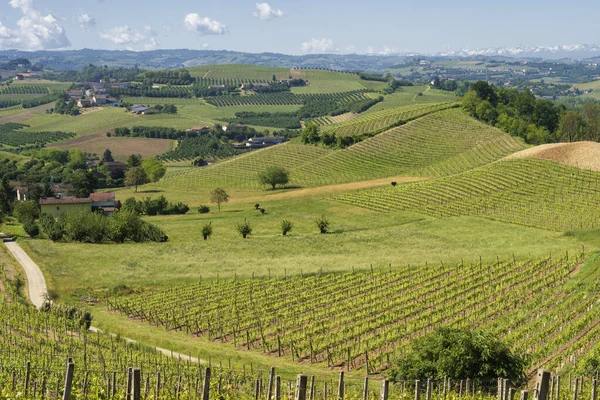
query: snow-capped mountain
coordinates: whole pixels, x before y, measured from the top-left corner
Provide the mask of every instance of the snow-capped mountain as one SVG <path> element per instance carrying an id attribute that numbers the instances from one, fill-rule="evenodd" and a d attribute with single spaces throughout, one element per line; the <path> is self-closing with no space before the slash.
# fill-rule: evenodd
<path id="1" fill-rule="evenodd" d="M 463 49 L 456 51 L 441 52 L 437 55 L 444 56 L 461 56 L 465 57 L 474 56 L 503 56 L 525 58 L 531 58 L 556 59 L 567 58 L 580 59 L 600 56 L 600 45 L 592 44 L 580 44 L 576 45 L 537 46 L 498 47 L 494 47 L 477 49 Z"/>

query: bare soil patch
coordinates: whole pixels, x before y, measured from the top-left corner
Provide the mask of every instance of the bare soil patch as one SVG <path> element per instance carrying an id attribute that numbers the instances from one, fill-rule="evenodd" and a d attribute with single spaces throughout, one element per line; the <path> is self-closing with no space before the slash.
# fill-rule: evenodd
<path id="1" fill-rule="evenodd" d="M 172 148 L 173 141 L 168 139 L 140 138 L 107 137 L 105 131 L 93 134 L 79 137 L 69 140 L 49 145 L 51 147 L 67 150 L 73 148 L 77 148 L 85 152 L 94 153 L 100 155 L 104 153 L 105 149 L 110 149 L 114 157 L 119 160 L 123 160 L 132 154 L 140 154 L 144 157 L 150 157 L 157 156 L 166 152 Z"/>
<path id="2" fill-rule="evenodd" d="M 550 144 L 541 145 L 518 152 L 506 157 L 506 159 L 529 158 L 549 160 L 578 168 L 600 172 L 600 143 L 586 141 L 582 142 Z"/>
<path id="3" fill-rule="evenodd" d="M 335 116 L 330 116 L 329 118 L 335 123 L 340 123 L 348 121 L 353 119 L 357 117 L 358 115 L 359 114 L 351 113 L 345 113 Z"/>

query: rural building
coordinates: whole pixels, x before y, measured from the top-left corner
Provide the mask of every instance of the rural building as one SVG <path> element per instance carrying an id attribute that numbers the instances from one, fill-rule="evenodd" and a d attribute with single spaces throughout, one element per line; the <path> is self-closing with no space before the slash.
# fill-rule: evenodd
<path id="1" fill-rule="evenodd" d="M 118 203 L 116 202 L 114 193 L 110 192 L 111 193 L 92 193 L 88 198 L 79 198 L 72 196 L 55 197 L 40 199 L 39 203 L 41 210 L 41 214 L 46 213 L 56 218 L 65 213 L 71 211 L 83 210 L 92 211 L 102 210 L 105 215 L 109 215 L 115 211 L 118 207 Z"/>
<path id="2" fill-rule="evenodd" d="M 68 92 L 67 90 L 67 95 L 72 98 L 80 98 L 84 96 L 83 90 L 69 90 Z"/>
<path id="3" fill-rule="evenodd" d="M 268 147 L 279 144 L 283 143 L 285 141 L 285 137 L 275 136 L 273 137 L 258 137 L 252 138 L 245 142 L 246 148 L 261 148 Z"/>
<path id="4" fill-rule="evenodd" d="M 193 127 L 189 129 L 186 130 L 186 132 L 206 133 L 210 132 L 210 127 L 208 126 L 202 126 L 200 127 Z"/>
<path id="5" fill-rule="evenodd" d="M 107 102 L 107 97 L 104 95 L 95 94 L 93 98 L 92 97 L 92 102 L 96 105 L 105 105 Z"/>
<path id="6" fill-rule="evenodd" d="M 140 115 L 146 113 L 149 109 L 150 111 L 150 107 L 141 106 L 137 105 L 139 106 L 130 107 L 132 108 L 130 109 L 133 114 Z"/>
<path id="7" fill-rule="evenodd" d="M 85 210 L 91 211 L 91 206 L 92 200 L 89 198 L 80 198 L 69 196 L 58 198 L 50 198 L 40 199 L 39 202 L 42 214 L 48 214 L 56 218 L 65 213 L 70 211 Z"/>
<path id="8" fill-rule="evenodd" d="M 264 87 L 270 87 L 270 84 L 268 83 L 244 83 L 246 84 L 242 84 L 241 89 L 244 90 L 252 90 L 253 88 Z"/>
<path id="9" fill-rule="evenodd" d="M 77 106 L 80 108 L 85 108 L 91 106 L 91 101 L 88 99 L 79 99 L 77 103 Z"/>

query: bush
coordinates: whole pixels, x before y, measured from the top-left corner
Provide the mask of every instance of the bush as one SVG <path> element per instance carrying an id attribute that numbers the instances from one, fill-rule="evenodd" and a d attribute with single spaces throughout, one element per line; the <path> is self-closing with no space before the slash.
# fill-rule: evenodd
<path id="1" fill-rule="evenodd" d="M 467 378 L 483 380 L 492 380 L 498 377 L 508 378 L 512 385 L 517 386 L 525 381 L 525 363 L 522 358 L 512 353 L 510 349 L 498 339 L 488 333 L 445 327 L 441 327 L 434 331 L 412 341 L 410 351 L 389 368 L 386 375 L 395 380 L 408 379 L 412 380 L 427 379 L 441 379 L 446 376 L 453 379 L 463 379 Z"/>
<path id="2" fill-rule="evenodd" d="M 139 214 L 145 214 L 149 216 L 164 215 L 186 214 L 189 210 L 189 206 L 181 202 L 175 203 L 171 203 L 165 198 L 167 197 L 161 195 L 159 197 L 152 199 L 148 197 L 142 201 L 136 201 L 133 197 L 126 200 L 123 208 L 134 210 Z"/>
<path id="3" fill-rule="evenodd" d="M 213 228 L 212 227 L 211 222 L 209 222 L 202 227 L 202 233 L 204 240 L 206 240 L 211 236 L 213 232 Z"/>
<path id="4" fill-rule="evenodd" d="M 170 203 L 166 210 L 165 209 L 165 214 L 170 215 L 181 215 L 186 214 L 189 210 L 189 206 L 181 202 L 177 202 L 179 203 Z"/>
<path id="5" fill-rule="evenodd" d="M 23 227 L 25 231 L 30 237 L 34 238 L 38 236 L 40 232 L 39 226 L 32 220 L 26 220 L 23 225 Z"/>
<path id="6" fill-rule="evenodd" d="M 210 212 L 210 208 L 209 207 L 205 205 L 201 205 L 198 209 L 198 212 L 201 214 L 206 214 Z"/>
<path id="7" fill-rule="evenodd" d="M 127 209 L 124 208 L 112 214 L 107 220 L 106 233 L 109 239 L 117 243 L 123 243 L 126 239 L 134 237 L 135 232 L 139 231 L 142 221 L 134 209 L 127 208 Z"/>
<path id="8" fill-rule="evenodd" d="M 244 239 L 248 237 L 247 236 L 252 234 L 252 228 L 250 223 L 245 219 L 243 223 L 238 223 L 237 225 L 237 229 Z"/>
<path id="9" fill-rule="evenodd" d="M 315 222 L 321 234 L 325 234 L 328 232 L 329 226 L 329 221 L 324 214 L 321 217 L 317 218 Z"/>
<path id="10" fill-rule="evenodd" d="M 102 242 L 106 232 L 106 219 L 102 213 L 93 213 L 86 210 L 77 210 L 79 211 L 68 212 L 60 216 L 59 223 L 63 226 L 65 235 L 72 241 L 87 242 L 85 241 L 96 243 Z"/>
<path id="11" fill-rule="evenodd" d="M 272 189 L 276 189 L 276 185 L 286 185 L 289 181 L 289 174 L 283 167 L 277 166 L 268 166 L 263 172 L 259 174 L 259 180 L 261 184 L 267 185 L 271 185 Z"/>
<path id="12" fill-rule="evenodd" d="M 134 233 L 132 240 L 139 243 L 140 242 L 152 241 L 153 242 L 165 242 L 168 240 L 168 236 L 159 228 L 152 224 L 142 221 L 141 225 L 137 232 Z"/>
<path id="13" fill-rule="evenodd" d="M 32 200 L 21 202 L 17 202 L 14 208 L 13 214 L 21 224 L 28 220 L 34 220 L 38 218 L 40 213 L 38 203 Z"/>
<path id="14" fill-rule="evenodd" d="M 42 232 L 51 240 L 55 242 L 62 240 L 64 234 L 63 227 L 55 219 L 55 218 L 48 214 L 43 213 L 40 217 L 40 223 Z"/>
<path id="15" fill-rule="evenodd" d="M 281 224 L 282 234 L 284 236 L 288 235 L 286 234 L 292 231 L 293 227 L 293 225 L 291 221 L 287 220 L 282 220 Z"/>

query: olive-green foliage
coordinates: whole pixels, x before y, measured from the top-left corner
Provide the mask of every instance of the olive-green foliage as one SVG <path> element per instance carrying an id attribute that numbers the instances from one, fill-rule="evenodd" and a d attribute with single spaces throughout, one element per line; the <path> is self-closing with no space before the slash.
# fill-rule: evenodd
<path id="1" fill-rule="evenodd" d="M 468 378 L 481 380 L 494 379 L 500 377 L 509 379 L 513 385 L 518 385 L 524 381 L 525 362 L 521 357 L 513 354 L 509 348 L 497 338 L 484 332 L 445 327 L 441 327 L 432 332 L 412 341 L 410 351 L 402 358 L 396 360 L 387 372 L 388 377 L 396 380 L 407 379 L 419 380 L 426 379 L 440 379 L 447 377 L 454 379 L 464 379 Z"/>
<path id="2" fill-rule="evenodd" d="M 37 203 L 32 200 L 27 200 L 29 201 L 17 202 L 14 207 L 13 214 L 21 224 L 28 220 L 34 220 L 38 218 L 40 213 L 39 207 Z"/>
<path id="3" fill-rule="evenodd" d="M 23 228 L 28 235 L 33 238 L 38 236 L 40 232 L 39 226 L 32 220 L 29 219 L 24 222 L 23 227 Z"/>
<path id="4" fill-rule="evenodd" d="M 139 230 L 143 221 L 139 217 L 135 210 L 129 208 L 123 207 L 123 209 L 111 215 L 107 222 L 107 230 L 106 232 L 109 239 L 117 243 L 123 243 L 128 238 L 133 238 L 135 232 Z"/>
<path id="5" fill-rule="evenodd" d="M 201 205 L 198 209 L 198 212 L 201 214 L 205 214 L 210 212 L 210 208 L 209 207 L 205 205 Z"/>
<path id="6" fill-rule="evenodd" d="M 166 172 L 166 166 L 155 158 L 151 157 L 143 160 L 141 166 L 145 170 L 147 177 L 150 182 L 156 182 L 160 180 L 164 176 Z"/>
<path id="7" fill-rule="evenodd" d="M 259 174 L 259 180 L 261 184 L 266 185 L 271 185 L 272 189 L 276 189 L 276 185 L 286 185 L 289 181 L 289 174 L 287 170 L 280 166 L 268 166 L 264 171 Z"/>
<path id="8" fill-rule="evenodd" d="M 325 215 L 322 215 L 315 220 L 317 227 L 318 227 L 321 234 L 326 234 L 328 231 L 330 222 L 329 221 Z"/>
<path id="9" fill-rule="evenodd" d="M 252 228 L 250 223 L 245 219 L 243 223 L 238 223 L 237 225 L 237 229 L 244 239 L 248 237 L 247 236 L 252 234 Z"/>
<path id="10" fill-rule="evenodd" d="M 203 236 L 204 240 L 206 240 L 211 236 L 213 232 L 212 223 L 210 222 L 205 224 L 204 224 L 201 231 Z"/>
<path id="11" fill-rule="evenodd" d="M 98 213 L 92 213 L 86 210 L 78 210 L 76 211 L 68 212 L 60 216 L 59 222 L 62 227 L 67 238 L 72 241 L 87 242 L 101 242 L 105 232 L 106 226 L 106 222 L 104 216 Z"/>
<path id="12" fill-rule="evenodd" d="M 287 220 L 283 219 L 285 220 L 282 220 L 281 225 L 282 235 L 286 237 L 287 233 L 291 232 L 293 228 L 293 225 L 291 221 Z"/>

